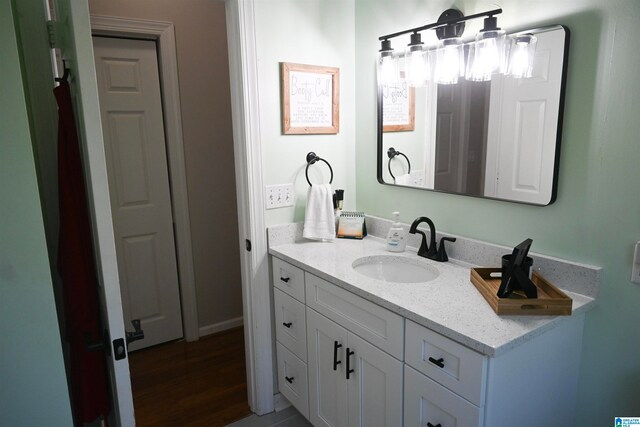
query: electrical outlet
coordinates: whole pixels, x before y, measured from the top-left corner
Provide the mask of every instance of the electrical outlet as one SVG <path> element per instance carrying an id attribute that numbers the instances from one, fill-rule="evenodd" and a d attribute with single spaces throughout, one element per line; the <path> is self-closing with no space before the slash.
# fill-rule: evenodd
<path id="1" fill-rule="evenodd" d="M 293 184 L 283 184 L 279 185 L 270 185 L 266 186 L 265 199 L 265 209 L 272 209 L 290 206 L 294 206 L 295 202 L 295 197 Z"/>
<path id="2" fill-rule="evenodd" d="M 640 240 L 635 245 L 633 260 L 631 280 L 633 283 L 640 284 Z"/>

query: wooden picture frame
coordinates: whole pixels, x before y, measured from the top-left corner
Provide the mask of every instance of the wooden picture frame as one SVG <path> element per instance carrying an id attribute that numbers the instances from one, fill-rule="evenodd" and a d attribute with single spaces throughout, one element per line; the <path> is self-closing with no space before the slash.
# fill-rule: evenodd
<path id="1" fill-rule="evenodd" d="M 415 88 L 407 85 L 406 80 L 402 80 L 394 86 L 383 85 L 383 132 L 411 131 L 415 131 Z"/>
<path id="2" fill-rule="evenodd" d="M 337 134 L 339 130 L 339 68 L 281 62 L 281 77 L 282 127 L 282 134 Z"/>

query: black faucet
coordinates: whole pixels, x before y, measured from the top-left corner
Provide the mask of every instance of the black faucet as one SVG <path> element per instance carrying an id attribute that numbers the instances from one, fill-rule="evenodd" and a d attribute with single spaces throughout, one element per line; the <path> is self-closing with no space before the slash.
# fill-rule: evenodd
<path id="1" fill-rule="evenodd" d="M 447 237 L 442 237 L 440 241 L 440 248 L 438 249 L 436 241 L 436 233 L 435 226 L 432 220 L 427 217 L 418 217 L 412 224 L 409 231 L 410 234 L 418 234 L 422 235 L 422 239 L 420 247 L 418 251 L 419 256 L 434 260 L 440 262 L 444 262 L 448 261 L 448 258 L 445 247 L 445 241 L 455 242 L 457 238 Z M 417 229 L 418 225 L 425 222 L 429 225 L 430 231 L 430 242 L 427 246 L 425 233 Z"/>

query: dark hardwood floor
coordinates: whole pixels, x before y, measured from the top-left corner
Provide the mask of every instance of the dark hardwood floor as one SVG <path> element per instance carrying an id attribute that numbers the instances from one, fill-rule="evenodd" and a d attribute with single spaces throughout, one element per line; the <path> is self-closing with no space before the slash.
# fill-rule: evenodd
<path id="1" fill-rule="evenodd" d="M 137 427 L 158 426 L 223 426 L 251 414 L 247 401 L 247 393 L 243 331 L 241 327 L 204 337 L 196 342 L 188 343 L 184 341 L 169 343 L 130 353 L 130 366 L 136 423 Z"/>

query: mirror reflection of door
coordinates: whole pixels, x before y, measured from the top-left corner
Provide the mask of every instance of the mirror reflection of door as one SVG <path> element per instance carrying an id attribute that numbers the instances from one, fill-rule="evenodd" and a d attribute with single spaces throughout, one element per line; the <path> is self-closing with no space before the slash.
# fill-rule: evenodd
<path id="1" fill-rule="evenodd" d="M 472 82 L 461 80 L 457 85 L 438 85 L 437 94 L 435 167 L 434 188 L 436 190 L 479 196 L 483 195 L 484 185 L 490 82 Z"/>
<path id="2" fill-rule="evenodd" d="M 130 328 L 132 319 L 140 319 L 145 335 L 145 339 L 130 344 L 129 349 L 134 350 L 181 338 L 183 334 L 168 171 L 156 45 L 156 41 L 94 36 L 93 38 L 107 168 L 125 327 Z"/>

